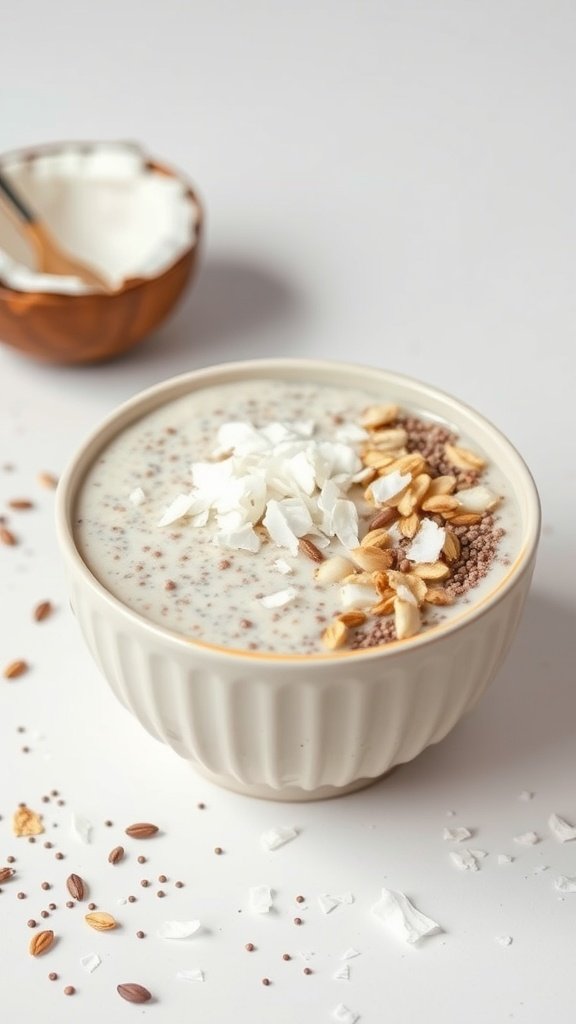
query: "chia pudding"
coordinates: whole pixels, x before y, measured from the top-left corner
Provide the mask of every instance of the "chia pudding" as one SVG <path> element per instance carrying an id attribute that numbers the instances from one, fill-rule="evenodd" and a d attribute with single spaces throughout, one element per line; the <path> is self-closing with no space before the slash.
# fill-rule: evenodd
<path id="1" fill-rule="evenodd" d="M 128 427 L 103 449 L 85 476 L 75 510 L 75 536 L 82 557 L 100 583 L 127 607 L 152 622 L 195 641 L 252 652 L 295 654 L 358 650 L 409 638 L 469 611 L 501 583 L 520 547 L 518 509 L 502 472 L 447 424 L 427 417 L 423 410 L 393 406 L 384 395 L 314 383 L 259 379 L 206 387 L 166 403 Z"/>

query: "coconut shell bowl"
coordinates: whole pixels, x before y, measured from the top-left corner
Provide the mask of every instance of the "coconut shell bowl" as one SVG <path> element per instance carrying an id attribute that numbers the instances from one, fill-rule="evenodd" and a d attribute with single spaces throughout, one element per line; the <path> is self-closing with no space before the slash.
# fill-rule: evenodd
<path id="1" fill-rule="evenodd" d="M 0 340 L 26 354 L 42 361 L 62 364 L 87 363 L 111 359 L 129 350 L 161 324 L 183 292 L 196 267 L 203 223 L 200 201 L 188 182 L 178 173 L 147 157 L 139 146 L 128 143 L 64 143 L 0 156 L 0 173 L 35 212 L 57 245 L 81 266 L 92 268 L 103 285 L 69 274 L 47 273 L 41 269 L 37 252 L 10 209 L 0 202 Z"/>

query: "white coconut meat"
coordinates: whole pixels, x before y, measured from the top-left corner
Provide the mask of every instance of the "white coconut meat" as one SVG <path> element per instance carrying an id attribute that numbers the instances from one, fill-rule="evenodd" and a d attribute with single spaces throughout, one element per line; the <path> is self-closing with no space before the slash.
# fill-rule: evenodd
<path id="1" fill-rule="evenodd" d="M 0 165 L 2 171 L 66 252 L 97 271 L 112 288 L 119 288 L 128 279 L 157 277 L 174 265 L 195 242 L 201 214 L 184 181 L 150 168 L 147 155 L 136 144 L 120 143 L 81 143 L 46 147 L 31 155 L 20 153 L 4 156 Z M 36 254 L 16 221 L 2 206 L 0 210 L 0 280 L 15 290 L 78 294 L 96 290 L 77 277 L 40 273 L 36 268 Z"/>

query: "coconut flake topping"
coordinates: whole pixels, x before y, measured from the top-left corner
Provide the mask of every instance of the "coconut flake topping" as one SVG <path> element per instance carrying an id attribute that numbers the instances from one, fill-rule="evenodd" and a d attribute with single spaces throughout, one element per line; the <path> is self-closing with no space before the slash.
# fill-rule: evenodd
<path id="1" fill-rule="evenodd" d="M 309 534 L 322 543 L 336 536 L 344 546 L 351 548 L 358 545 L 358 516 L 355 504 L 344 496 L 364 467 L 353 446 L 338 440 L 333 442 L 313 439 L 314 423 L 310 422 L 275 423 L 259 428 L 248 422 L 228 422 L 219 427 L 214 457 L 219 461 L 194 463 L 191 468 L 192 490 L 175 498 L 162 515 L 158 526 L 165 527 L 186 516 L 192 525 L 201 526 L 214 522 L 216 529 L 214 540 L 221 547 L 258 552 L 261 541 L 254 528 L 261 520 L 274 544 L 297 556 L 299 539 Z"/>
<path id="2" fill-rule="evenodd" d="M 422 938 L 440 930 L 440 926 L 417 909 L 404 893 L 383 888 L 380 901 L 372 907 L 372 913 L 397 937 L 413 945 Z"/>

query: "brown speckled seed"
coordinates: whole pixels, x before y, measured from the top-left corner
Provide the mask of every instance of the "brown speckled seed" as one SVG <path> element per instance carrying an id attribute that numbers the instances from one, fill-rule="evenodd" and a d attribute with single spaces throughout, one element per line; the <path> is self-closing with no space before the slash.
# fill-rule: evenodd
<path id="1" fill-rule="evenodd" d="M 262 979 L 262 984 L 265 986 L 269 986 L 271 983 L 269 978 L 265 977 L 263 978 Z"/>
<path id="2" fill-rule="evenodd" d="M 167 882 L 167 877 L 163 874 L 162 874 L 158 876 L 158 881 L 163 884 Z"/>
<path id="3" fill-rule="evenodd" d="M 149 880 L 145 879 L 143 879 L 140 881 L 140 885 L 145 888 L 149 886 Z"/>
<path id="4" fill-rule="evenodd" d="M 304 902 L 305 901 L 305 897 L 301 895 L 298 895 L 296 898 L 296 902 L 300 904 Z"/>
<path id="5" fill-rule="evenodd" d="M 216 855 L 220 855 L 223 854 L 223 849 L 220 847 L 218 846 L 214 848 L 214 852 Z"/>
<path id="6" fill-rule="evenodd" d="M 294 924 L 297 925 L 301 925 L 303 924 L 303 920 L 299 917 L 295 917 L 293 920 Z"/>
<path id="7" fill-rule="evenodd" d="M 58 974 L 55 972 L 50 972 L 48 975 L 49 980 L 54 981 L 58 979 Z"/>
<path id="8" fill-rule="evenodd" d="M 74 986 L 69 985 L 64 988 L 64 993 L 66 996 L 70 996 L 75 994 L 76 990 Z"/>
<path id="9" fill-rule="evenodd" d="M 166 894 L 165 893 L 163 890 L 158 890 L 156 894 L 158 898 L 164 898 Z"/>
<path id="10" fill-rule="evenodd" d="M 248 942 L 245 946 L 246 951 L 251 952 L 255 950 L 255 946 L 252 942 Z"/>
<path id="11" fill-rule="evenodd" d="M 145 933 L 142 931 L 140 930 L 136 932 L 136 936 L 140 939 L 142 939 L 145 937 Z"/>
<path id="12" fill-rule="evenodd" d="M 182 888 L 184 885 L 185 884 L 181 881 L 179 880 L 175 882 L 175 887 L 178 888 Z"/>
<path id="13" fill-rule="evenodd" d="M 307 967 L 306 966 L 303 970 L 303 973 L 306 975 L 310 975 L 313 973 L 311 968 Z"/>
<path id="14" fill-rule="evenodd" d="M 92 902 L 88 904 L 88 910 L 92 911 L 96 909 L 96 904 Z"/>
<path id="15" fill-rule="evenodd" d="M 33 928 L 37 927 L 37 922 L 33 919 L 29 919 L 27 923 L 27 925 L 29 928 Z"/>
<path id="16" fill-rule="evenodd" d="M 145 863 L 146 861 L 146 857 L 142 855 L 139 855 L 137 859 L 138 863 L 141 864 Z"/>
<path id="17" fill-rule="evenodd" d="M 290 954 L 286 953 L 285 952 L 282 956 L 282 959 L 285 961 L 290 961 L 291 959 L 291 958 Z"/>

